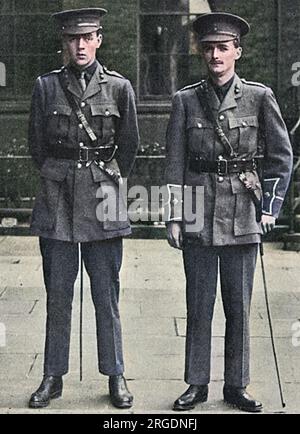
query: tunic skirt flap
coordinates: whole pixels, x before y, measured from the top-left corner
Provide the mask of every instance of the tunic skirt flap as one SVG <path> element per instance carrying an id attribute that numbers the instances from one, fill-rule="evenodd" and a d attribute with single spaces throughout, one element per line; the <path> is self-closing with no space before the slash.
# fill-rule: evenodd
<path id="1" fill-rule="evenodd" d="M 54 181 L 61 182 L 66 178 L 69 167 L 69 163 L 68 162 L 56 160 L 57 159 L 47 158 L 41 169 L 40 175 L 42 178 L 46 178 Z"/>

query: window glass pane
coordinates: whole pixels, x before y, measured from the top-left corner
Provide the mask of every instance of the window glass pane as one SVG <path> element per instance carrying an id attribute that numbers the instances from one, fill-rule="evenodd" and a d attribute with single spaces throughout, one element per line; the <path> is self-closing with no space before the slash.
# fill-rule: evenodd
<path id="1" fill-rule="evenodd" d="M 141 51 L 144 53 L 153 53 L 151 54 L 160 53 L 186 53 L 189 48 L 189 33 L 187 28 L 188 18 L 184 16 L 141 16 Z"/>
<path id="2" fill-rule="evenodd" d="M 61 0 L 50 0 L 52 1 L 46 0 L 38 0 L 39 7 L 39 11 L 42 12 L 47 12 L 51 13 L 60 11 L 63 7 L 63 1 Z"/>
<path id="3" fill-rule="evenodd" d="M 148 15 L 146 16 L 141 16 L 140 22 L 141 36 L 141 59 L 140 70 L 141 74 L 140 79 L 140 93 L 142 97 L 169 97 L 181 86 L 183 79 L 188 78 L 188 58 L 190 43 L 190 33 L 188 30 L 188 16 L 174 15 L 168 16 Z"/>
<path id="4" fill-rule="evenodd" d="M 6 13 L 14 11 L 13 10 L 13 1 L 11 0 L 1 0 L 0 5 L 0 14 L 2 13 Z"/>
<path id="5" fill-rule="evenodd" d="M 49 24 L 49 16 L 20 16 L 16 18 L 16 53 L 28 54 L 33 53 L 33 54 L 54 53 L 56 46 L 57 36 L 51 21 Z"/>
<path id="6" fill-rule="evenodd" d="M 27 13 L 37 12 L 38 10 L 38 0 L 14 0 L 15 2 L 15 12 L 18 13 L 26 12 Z"/>
<path id="7" fill-rule="evenodd" d="M 189 4 L 189 0 L 141 0 L 140 5 L 140 9 L 142 13 L 153 12 L 159 13 L 164 12 L 188 12 Z"/>
<path id="8" fill-rule="evenodd" d="M 189 4 L 189 0 L 165 0 L 165 11 L 174 12 L 188 12 Z"/>
<path id="9" fill-rule="evenodd" d="M 18 94 L 31 94 L 34 83 L 36 79 L 39 75 L 43 74 L 59 67 L 61 67 L 62 62 L 58 56 L 24 56 L 20 57 L 17 57 L 15 62 L 16 66 L 15 68 L 17 80 L 15 80 L 16 92 Z"/>
<path id="10" fill-rule="evenodd" d="M 10 54 L 12 53 L 13 49 L 13 40 L 14 36 L 13 31 L 13 19 L 8 19 L 8 17 L 0 17 L 0 34 L 1 48 L 0 53 L 5 55 Z"/>
<path id="11" fill-rule="evenodd" d="M 20 16 L 16 18 L 15 34 L 16 40 L 16 48 L 15 46 L 16 53 L 28 54 L 33 53 L 38 53 L 40 44 L 41 36 L 38 32 L 37 19 L 31 16 Z"/>
<path id="12" fill-rule="evenodd" d="M 39 57 L 35 56 L 17 56 L 15 59 L 15 77 L 16 75 L 15 86 L 16 86 L 15 90 L 18 95 L 30 94 L 32 90 L 34 82 L 38 75 L 41 68 L 40 65 L 40 61 Z"/>
<path id="13" fill-rule="evenodd" d="M 5 65 L 5 79 L 6 85 L 4 86 L 0 86 L 0 100 L 7 97 L 13 97 L 14 87 L 14 62 L 12 57 L 2 57 L 1 55 L 1 63 Z"/>
<path id="14" fill-rule="evenodd" d="M 159 54 L 157 55 L 145 55 L 141 56 L 141 78 L 140 93 L 143 98 L 160 97 L 169 97 L 174 94 L 177 90 L 185 85 L 190 83 L 189 70 L 189 55 L 175 55 Z"/>
<path id="15" fill-rule="evenodd" d="M 50 13 L 61 10 L 62 8 L 62 0 L 0 0 L 0 36 L 1 44 L 0 51 L 1 55 L 0 62 L 4 63 L 7 67 L 7 73 L 6 86 L 1 88 L 1 97 L 11 98 L 23 95 L 30 95 L 34 81 L 38 75 L 56 69 L 61 66 L 62 62 L 61 55 L 56 53 L 61 47 L 61 42 L 54 22 L 50 17 Z M 1 14 L 12 14 L 7 16 L 1 16 Z"/>

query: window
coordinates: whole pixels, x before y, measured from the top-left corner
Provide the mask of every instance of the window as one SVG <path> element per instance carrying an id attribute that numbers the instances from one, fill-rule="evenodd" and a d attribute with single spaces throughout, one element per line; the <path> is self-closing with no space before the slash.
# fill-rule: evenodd
<path id="1" fill-rule="evenodd" d="M 60 55 L 56 53 L 60 48 L 59 39 L 56 33 L 54 24 L 50 18 L 50 14 L 62 9 L 62 0 L 1 0 L 0 5 L 0 38 L 1 42 L 0 53 L 0 62 L 5 65 L 6 71 L 6 87 L 1 87 L 1 97 L 16 99 L 26 96 L 30 96 L 35 78 L 40 74 L 60 66 L 61 62 Z"/>
<path id="2" fill-rule="evenodd" d="M 195 19 L 195 15 L 211 11 L 208 2 L 204 0 L 140 0 L 139 31 L 140 44 L 139 63 L 139 100 L 169 99 L 178 89 L 191 82 L 199 80 L 199 74 L 200 62 L 195 50 L 195 44 L 191 30 L 191 22 Z"/>

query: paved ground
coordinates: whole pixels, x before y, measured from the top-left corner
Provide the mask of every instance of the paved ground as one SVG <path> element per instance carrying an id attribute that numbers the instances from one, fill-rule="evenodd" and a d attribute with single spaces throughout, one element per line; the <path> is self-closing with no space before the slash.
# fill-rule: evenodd
<path id="1" fill-rule="evenodd" d="M 78 284 L 74 303 L 73 330 L 70 359 L 70 373 L 66 376 L 63 398 L 51 402 L 51 406 L 42 411 L 27 409 L 27 401 L 32 391 L 39 385 L 42 376 L 45 311 L 45 301 L 37 239 L 29 237 L 0 237 L 0 413 L 96 413 L 114 414 L 122 412 L 110 406 L 107 389 L 107 380 L 97 372 L 95 323 L 87 279 L 84 306 L 84 381 L 79 383 L 78 348 L 79 311 L 78 304 Z M 126 367 L 126 374 L 130 388 L 135 397 L 134 407 L 124 413 L 172 413 L 172 403 L 186 388 L 183 378 L 184 358 L 185 306 L 184 278 L 180 252 L 169 248 L 166 242 L 161 240 L 131 240 L 125 240 L 122 279 L 121 309 Z M 265 404 L 265 413 L 281 412 L 298 413 L 300 408 L 300 278 L 299 253 L 282 251 L 280 244 L 267 244 L 265 257 L 276 346 L 286 408 L 282 410 L 278 387 L 265 306 L 260 266 L 258 266 L 252 307 L 251 384 L 250 391 Z M 213 332 L 212 378 L 208 402 L 197 407 L 192 413 L 239 413 L 225 406 L 222 400 L 223 372 L 223 349 L 224 319 L 219 296 L 216 305 Z"/>

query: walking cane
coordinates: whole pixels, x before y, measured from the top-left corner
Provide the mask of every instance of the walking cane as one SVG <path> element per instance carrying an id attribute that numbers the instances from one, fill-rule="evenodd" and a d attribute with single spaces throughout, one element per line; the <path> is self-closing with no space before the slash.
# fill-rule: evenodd
<path id="1" fill-rule="evenodd" d="M 266 277 L 263 257 L 264 253 L 263 242 L 261 242 L 260 247 L 260 255 L 262 272 L 264 289 L 265 298 L 267 311 L 268 320 L 270 331 L 271 341 L 275 364 L 279 389 L 281 402 L 283 409 L 286 405 L 284 401 L 282 389 L 280 376 L 278 363 L 275 345 L 272 323 L 270 309 L 269 305 L 268 296 Z"/>
<path id="2" fill-rule="evenodd" d="M 79 352 L 80 372 L 80 383 L 82 380 L 82 376 L 83 378 L 82 371 L 82 352 L 83 354 L 82 347 L 82 338 L 83 312 L 83 262 L 81 244 L 80 245 L 79 253 L 80 255 L 80 315 L 79 336 Z"/>

